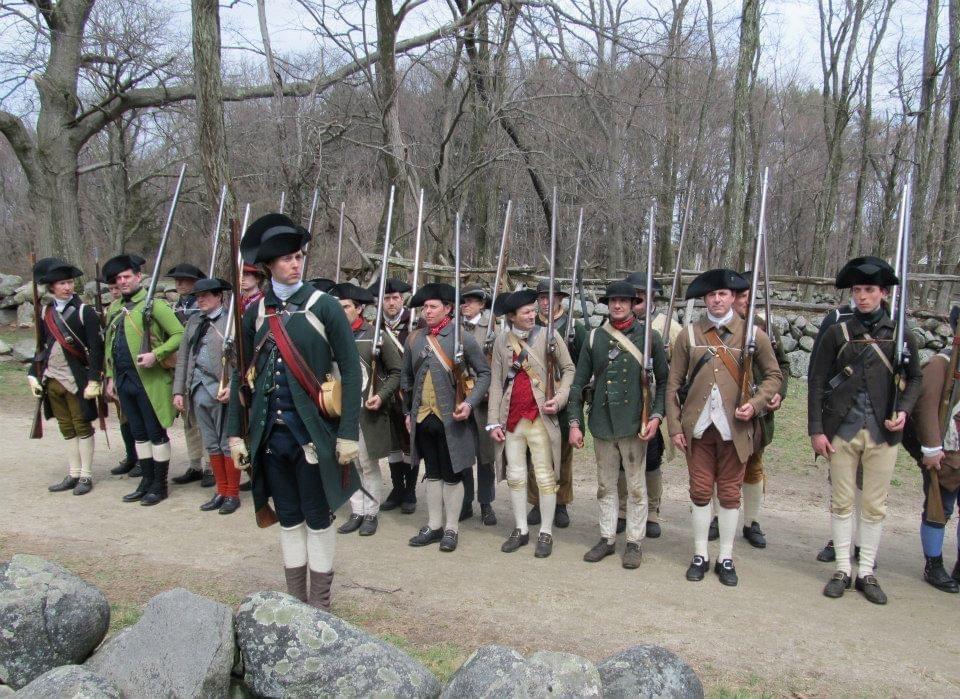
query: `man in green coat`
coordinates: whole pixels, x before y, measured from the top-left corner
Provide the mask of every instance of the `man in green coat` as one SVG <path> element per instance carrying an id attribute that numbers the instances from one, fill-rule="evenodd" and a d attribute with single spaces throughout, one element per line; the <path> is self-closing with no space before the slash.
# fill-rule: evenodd
<path id="1" fill-rule="evenodd" d="M 609 320 L 591 333 L 580 355 L 569 401 L 569 441 L 572 446 L 582 449 L 584 412 L 582 394 L 592 380 L 594 387 L 589 418 L 589 426 L 594 442 L 597 466 L 601 540 L 583 556 L 586 562 L 597 562 L 614 553 L 618 510 L 617 482 L 621 463 L 627 479 L 626 546 L 623 558 L 623 568 L 636 569 L 642 561 L 641 541 L 645 535 L 648 512 L 648 500 L 645 481 L 645 465 L 647 446 L 659 429 L 662 420 L 668 368 L 662 342 L 658 333 L 651 331 L 651 354 L 654 377 L 647 421 L 643 424 L 644 339 L 645 327 L 633 315 L 633 306 L 637 300 L 636 288 L 628 282 L 618 281 L 609 284 L 600 302 L 608 305 Z"/>
<path id="2" fill-rule="evenodd" d="M 170 306 L 163 300 L 154 300 L 152 310 L 152 321 L 144 328 L 147 291 L 142 288 L 141 258 L 129 255 L 119 255 L 107 261 L 102 270 L 106 279 L 114 278 L 121 295 L 117 308 L 110 317 L 105 339 L 107 395 L 119 402 L 133 435 L 142 477 L 138 487 L 122 499 L 126 502 L 138 501 L 145 506 L 155 505 L 167 497 L 167 479 L 170 457 L 170 444 L 166 430 L 172 425 L 177 413 L 172 401 L 173 365 L 183 334 L 183 327 Z M 142 352 L 144 333 L 149 333 L 150 351 Z"/>
<path id="3" fill-rule="evenodd" d="M 264 527 L 280 522 L 280 538 L 288 592 L 318 608 L 329 609 L 336 535 L 332 527 L 333 513 L 360 487 L 360 479 L 351 464 L 359 456 L 359 420 L 361 404 L 361 371 L 354 335 L 337 299 L 302 282 L 303 248 L 312 236 L 282 214 L 267 214 L 250 225 L 240 243 L 244 262 L 265 264 L 271 280 L 263 299 L 247 308 L 242 321 L 242 344 L 246 366 L 242 368 L 243 382 L 253 390 L 249 406 L 249 435 L 243 435 L 240 382 L 236 374 L 232 381 L 227 431 L 235 464 L 251 466 L 252 490 L 258 525 Z M 339 379 L 342 401 L 339 412 L 327 388 Z M 275 511 L 268 505 L 268 497 L 272 498 Z"/>

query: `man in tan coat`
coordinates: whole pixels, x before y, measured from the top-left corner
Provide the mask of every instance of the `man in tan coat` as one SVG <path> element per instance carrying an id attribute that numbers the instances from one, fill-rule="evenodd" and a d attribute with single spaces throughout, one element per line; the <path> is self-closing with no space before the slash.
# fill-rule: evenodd
<path id="1" fill-rule="evenodd" d="M 701 581 L 709 568 L 708 535 L 712 513 L 711 500 L 715 487 L 719 501 L 720 552 L 714 568 L 722 584 L 734 587 L 738 580 L 732 557 L 732 549 L 739 518 L 742 484 L 747 460 L 755 449 L 755 432 L 760 429 L 755 420 L 779 388 L 782 376 L 768 337 L 756 328 L 752 383 L 757 386 L 753 395 L 740 396 L 745 321 L 733 309 L 735 294 L 750 286 L 736 271 L 716 268 L 696 277 L 687 289 L 686 299 L 703 298 L 706 308 L 705 316 L 689 326 L 679 337 L 672 351 L 666 405 L 668 428 L 673 444 L 685 452 L 688 466 L 694 541 L 694 556 L 686 574 L 688 580 Z"/>
<path id="2" fill-rule="evenodd" d="M 525 289 L 511 293 L 503 302 L 501 311 L 506 314 L 510 329 L 498 335 L 494 345 L 491 361 L 491 382 L 486 429 L 496 444 L 498 458 L 505 452 L 506 466 L 499 471 L 501 478 L 505 476 L 508 483 L 516 526 L 501 548 L 502 552 L 512 552 L 529 542 L 528 524 L 525 509 L 527 489 L 527 457 L 528 449 L 539 493 L 541 525 L 535 553 L 538 558 L 548 557 L 552 551 L 552 529 L 557 499 L 558 479 L 561 462 L 561 432 L 558 415 L 567 402 L 575 368 L 563 338 L 555 330 L 553 339 L 554 355 L 548 358 L 551 344 L 546 329 L 536 324 L 537 292 Z M 547 396 L 549 371 L 554 371 L 555 387 L 551 396 Z"/>

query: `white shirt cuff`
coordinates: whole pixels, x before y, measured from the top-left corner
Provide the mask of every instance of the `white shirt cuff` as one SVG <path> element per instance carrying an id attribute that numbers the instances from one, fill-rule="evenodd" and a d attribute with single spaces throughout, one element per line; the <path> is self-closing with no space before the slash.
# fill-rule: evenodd
<path id="1" fill-rule="evenodd" d="M 940 446 L 931 447 L 921 446 L 921 451 L 924 456 L 930 456 L 938 454 L 942 451 L 942 447 Z"/>

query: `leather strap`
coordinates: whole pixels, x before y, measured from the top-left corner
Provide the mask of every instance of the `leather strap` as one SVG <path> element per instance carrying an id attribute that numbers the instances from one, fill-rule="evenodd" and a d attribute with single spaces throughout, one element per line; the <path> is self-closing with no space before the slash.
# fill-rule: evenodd
<path id="1" fill-rule="evenodd" d="M 300 385 L 308 394 L 319 409 L 319 398 L 321 390 L 321 383 L 306 362 L 292 341 L 278 315 L 272 314 L 267 317 L 269 325 L 269 332 L 272 336 L 281 356 Z"/>
<path id="2" fill-rule="evenodd" d="M 732 357 L 730 348 L 725 345 L 716 328 L 712 327 L 705 332 L 705 337 L 710 345 L 715 351 L 715 355 L 720 358 L 724 366 L 730 375 L 739 385 L 741 378 L 742 368 L 739 362 Z"/>
<path id="3" fill-rule="evenodd" d="M 56 311 L 53 307 L 48 307 L 48 312 L 44 314 L 44 319 L 45 325 L 48 331 L 58 344 L 68 353 L 85 364 L 88 363 L 87 353 L 75 344 L 68 341 L 54 317 Z"/>
<path id="4" fill-rule="evenodd" d="M 632 341 L 622 332 L 614 327 L 608 320 L 600 327 L 615 340 L 637 361 L 641 368 L 645 366 L 643 354 Z"/>
<path id="5" fill-rule="evenodd" d="M 426 339 L 429 347 L 440 361 L 442 366 L 448 374 L 452 374 L 453 368 L 453 362 L 445 352 L 436 337 L 432 334 L 428 334 Z"/>

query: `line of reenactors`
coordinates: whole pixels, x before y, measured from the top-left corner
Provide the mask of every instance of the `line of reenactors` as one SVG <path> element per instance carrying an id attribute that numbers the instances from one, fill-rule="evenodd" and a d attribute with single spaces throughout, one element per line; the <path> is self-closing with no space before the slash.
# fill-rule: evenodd
<path id="1" fill-rule="evenodd" d="M 156 300 L 144 323 L 143 258 L 119 254 L 104 265 L 100 279 L 115 296 L 102 319 L 74 293 L 81 271 L 60 259 L 40 260 L 33 278 L 54 297 L 42 310 L 39 351 L 28 380 L 49 416 L 56 417 L 66 448 L 67 476 L 49 489 L 78 495 L 91 491 L 96 401 L 104 395 L 115 402 L 128 455 L 112 473 L 122 475 L 138 465 L 141 481 L 123 500 L 154 506 L 168 496 L 169 430 L 179 413 L 187 430 L 188 467 L 177 482 L 204 480 L 203 451 L 217 490 L 200 509 L 229 514 L 240 506 L 240 469 L 250 469 L 253 504 L 259 526 L 280 525 L 282 557 L 289 593 L 322 608 L 329 608 L 336 532 L 376 534 L 380 510 L 417 511 L 417 484 L 426 503 L 426 521 L 408 543 L 455 551 L 460 539 L 459 522 L 472 516 L 476 498 L 483 525 L 496 525 L 492 506 L 496 482 L 506 480 L 514 524 L 500 549 L 509 554 L 531 544 L 530 526 L 538 526 L 533 552 L 538 559 L 551 556 L 556 528 L 569 527 L 573 495 L 573 450 L 583 448 L 589 431 L 597 464 L 599 541 L 582 556 L 593 564 L 615 554 L 618 534 L 624 534 L 623 568 L 638 569 L 644 539 L 660 537 L 664 424 L 671 447 L 683 452 L 688 466 L 693 555 L 685 577 L 700 582 L 712 569 L 724 586 L 739 582 L 732 551 L 743 510 L 742 536 L 755 548 L 767 545 L 759 522 L 765 487 L 763 451 L 773 437 L 773 415 L 787 396 L 788 365 L 765 318 L 757 317 L 751 391 L 742 393 L 744 321 L 751 294 L 750 275 L 714 268 L 694 278 L 685 299 L 703 301 L 701 317 L 685 326 L 673 322 L 664 343 L 668 307 L 660 314 L 642 272 L 608 284 L 600 300 L 610 314 L 600 326 L 589 329 L 577 321 L 571 333 L 568 294 L 545 282 L 497 296 L 474 284 L 459 289 L 460 313 L 455 313 L 456 288 L 429 282 L 416 289 L 399 279 L 386 279 L 382 298 L 382 343 L 366 312 L 377 300 L 372 287 L 301 278 L 310 233 L 282 214 L 269 214 L 249 225 L 239 244 L 243 259 L 242 334 L 237 339 L 246 363 L 234 371 L 225 356 L 231 306 L 223 302 L 233 286 L 188 264 L 177 265 L 167 275 L 177 280 L 178 304 Z M 825 322 L 811 363 L 807 427 L 816 453 L 829 460 L 831 482 L 832 553 L 838 569 L 823 591 L 829 597 L 840 597 L 853 582 L 872 603 L 887 601 L 874 572 L 890 479 L 904 428 L 916 446 L 926 491 L 940 497 L 948 517 L 960 486 L 960 401 L 950 404 L 951 416 L 945 432 L 937 420 L 949 354 L 938 354 L 922 371 L 913 334 L 906 334 L 910 357 L 893 418 L 887 417 L 892 395 L 893 325 L 884 302 L 899 281 L 888 263 L 870 256 L 849 260 L 837 276 L 836 287 L 851 290 L 852 304 L 832 324 Z M 960 566 L 949 576 L 942 565 L 943 523 L 929 522 L 924 502 L 925 578 L 937 588 L 957 593 Z M 335 530 L 333 512 L 349 501 L 351 515 Z M 650 362 L 654 381 L 644 405 L 644 367 Z M 643 351 L 647 316 L 653 326 L 649 353 Z M 390 487 L 385 489 L 379 462 L 389 460 Z M 150 352 L 141 352 L 143 333 L 150 333 Z M 857 530 L 858 572 L 851 570 Z M 709 541 L 719 539 L 719 549 L 711 555 Z M 928 489 L 937 474 L 939 492 Z"/>

